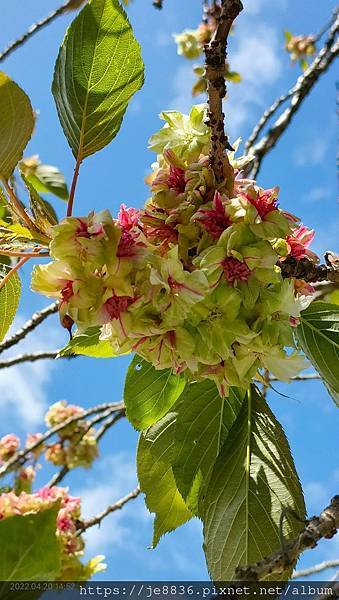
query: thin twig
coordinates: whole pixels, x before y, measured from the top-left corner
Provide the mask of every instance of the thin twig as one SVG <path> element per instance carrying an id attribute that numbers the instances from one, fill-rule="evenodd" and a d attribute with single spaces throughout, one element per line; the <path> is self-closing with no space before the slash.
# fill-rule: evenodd
<path id="1" fill-rule="evenodd" d="M 317 373 L 314 373 L 310 374 L 306 374 L 298 376 L 291 377 L 291 381 L 301 381 L 316 380 L 320 380 L 321 376 Z M 269 376 L 269 381 L 275 381 L 273 382 L 279 381 L 283 383 L 279 378 L 273 376 Z"/>
<path id="2" fill-rule="evenodd" d="M 252 147 L 257 140 L 261 132 L 273 114 L 277 111 L 279 107 L 295 94 L 298 90 L 299 82 L 299 77 L 297 83 L 285 94 L 276 99 L 272 105 L 266 110 L 254 128 L 247 141 L 245 147 L 246 153 Z M 325 27 L 321 30 L 315 39 L 315 41 L 319 40 L 327 31 L 333 24 L 337 18 L 338 10 L 336 10 L 333 15 L 330 22 L 327 23 Z"/>
<path id="3" fill-rule="evenodd" d="M 69 0 L 53 11 L 48 15 L 30 26 L 28 30 L 21 36 L 10 44 L 5 50 L 0 53 L 0 63 L 4 60 L 12 53 L 18 48 L 24 44 L 31 37 L 40 30 L 52 22 L 58 17 L 62 15 L 66 12 L 74 9 L 79 7 L 86 0 L 78 1 L 73 0 Z"/>
<path id="4" fill-rule="evenodd" d="M 0 354 L 15 345 L 22 340 L 48 317 L 58 311 L 58 303 L 56 302 L 39 311 L 35 312 L 29 320 L 17 332 L 0 344 Z"/>
<path id="5" fill-rule="evenodd" d="M 125 504 L 134 499 L 138 497 L 141 491 L 139 487 L 138 487 L 132 491 L 128 494 L 113 504 L 108 506 L 107 508 L 96 516 L 89 519 L 83 522 L 78 531 L 78 535 L 82 534 L 85 531 L 89 528 L 101 524 L 102 520 L 110 514 L 118 510 L 122 509 Z"/>
<path id="6" fill-rule="evenodd" d="M 6 285 L 9 280 L 14 274 L 16 272 L 29 260 L 29 257 L 25 257 L 20 259 L 15 266 L 12 267 L 9 271 L 0 281 L 0 290 Z"/>
<path id="7" fill-rule="evenodd" d="M 336 560 L 331 560 L 325 561 L 308 568 L 302 570 L 294 571 L 292 575 L 291 579 L 302 579 L 309 576 L 323 571 L 328 569 L 333 568 L 339 567 L 339 559 L 334 559 Z"/>
<path id="8" fill-rule="evenodd" d="M 105 403 L 85 410 L 83 414 L 79 416 L 71 417 L 62 423 L 48 430 L 35 442 L 23 450 L 16 453 L 13 457 L 0 467 L 0 477 L 3 476 L 17 466 L 22 464 L 25 459 L 34 451 L 38 448 L 54 435 L 66 428 L 70 425 L 87 418 L 87 417 L 97 413 L 104 412 L 111 409 L 113 410 L 120 411 L 124 409 L 124 402 L 118 403 Z"/>
<path id="9" fill-rule="evenodd" d="M 97 417 L 93 419 L 88 423 L 88 427 L 82 431 L 80 436 L 77 440 L 78 444 L 92 427 L 96 424 L 106 419 L 110 415 L 114 413 L 112 417 L 110 417 L 96 433 L 95 436 L 95 441 L 98 443 L 105 433 L 116 423 L 126 415 L 124 408 L 118 411 L 114 409 L 110 409 L 106 411 Z M 46 486 L 50 487 L 54 486 L 60 483 L 67 475 L 71 469 L 69 466 L 65 465 L 56 473 L 55 473 Z"/>
<path id="10" fill-rule="evenodd" d="M 286 543 L 283 548 L 260 560 L 256 564 L 237 568 L 235 575 L 236 581 L 259 581 L 272 574 L 278 573 L 282 573 L 289 567 L 293 566 L 301 553 L 310 548 L 314 548 L 322 538 L 329 539 L 335 535 L 339 526 L 339 494 L 331 500 L 330 505 L 318 516 L 314 516 L 305 522 L 305 527 L 296 538 Z"/>
<path id="11" fill-rule="evenodd" d="M 27 353 L 21 354 L 11 358 L 1 361 L 0 362 L 0 369 L 8 368 L 16 365 L 28 362 L 35 362 L 40 360 L 49 359 L 57 359 L 60 349 L 55 351 L 45 351 L 34 353 Z M 60 356 L 60 358 L 64 358 L 73 359 L 73 356 Z"/>
<path id="12" fill-rule="evenodd" d="M 207 122 L 211 129 L 211 146 L 209 158 L 211 166 L 214 172 L 217 183 L 221 183 L 225 176 L 224 171 L 225 149 L 232 149 L 225 134 L 224 123 L 224 114 L 222 108 L 222 101 L 226 94 L 225 74 L 227 51 L 227 41 L 229 33 L 233 23 L 243 8 L 242 4 L 240 0 L 222 0 L 220 16 L 217 17 L 217 26 L 210 43 L 205 45 L 204 49 L 205 55 L 205 63 L 208 99 L 209 109 Z"/>
<path id="13" fill-rule="evenodd" d="M 255 178 L 259 171 L 262 161 L 265 156 L 275 145 L 288 126 L 300 107 L 302 103 L 318 80 L 327 70 L 339 53 L 339 41 L 335 42 L 339 29 L 339 18 L 337 17 L 330 30 L 325 43 L 310 66 L 298 79 L 295 85 L 288 94 L 290 101 L 288 108 L 283 113 L 275 122 L 264 137 L 258 143 L 253 146 L 247 147 L 247 153 L 254 155 L 255 158 L 249 168 L 251 177 Z"/>

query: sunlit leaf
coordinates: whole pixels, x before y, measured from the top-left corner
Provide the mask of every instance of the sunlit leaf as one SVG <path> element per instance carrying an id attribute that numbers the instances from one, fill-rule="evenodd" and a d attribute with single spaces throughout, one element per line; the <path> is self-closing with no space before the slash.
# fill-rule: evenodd
<path id="1" fill-rule="evenodd" d="M 150 512 L 155 513 L 153 548 L 157 545 L 162 535 L 175 529 L 190 519 L 192 515 L 177 488 L 172 469 L 174 442 L 174 435 L 176 412 L 171 412 L 157 423 L 141 434 L 138 447 L 137 460 L 138 476 L 141 490 L 145 495 L 146 504 Z"/>
<path id="2" fill-rule="evenodd" d="M 0 341 L 2 341 L 11 325 L 18 309 L 21 291 L 21 286 L 20 279 L 17 273 L 15 272 L 0 289 Z M 8 271 L 8 268 L 1 271 L 1 265 L 0 267 L 0 283 Z"/>
<path id="3" fill-rule="evenodd" d="M 145 429 L 163 417 L 174 405 L 185 388 L 186 382 L 185 377 L 176 375 L 169 369 L 157 370 L 149 363 L 136 355 L 133 360 L 128 370 L 125 383 L 124 396 L 127 416 L 129 420 L 136 429 L 141 430 Z"/>
<path id="4" fill-rule="evenodd" d="M 131 97 L 143 84 L 143 63 L 141 58 L 140 47 L 134 36 L 132 29 L 125 12 L 118 0 L 90 0 L 71 24 L 68 30 L 57 59 L 52 89 L 62 127 L 75 157 L 81 160 L 103 148 L 115 137 L 120 128 L 123 116 Z"/>
<path id="5" fill-rule="evenodd" d="M 14 169 L 22 157 L 23 152 L 32 134 L 34 126 L 34 116 L 30 101 L 28 97 L 23 90 L 4 73 L 0 71 L 0 176 L 7 180 L 9 179 Z"/>
<path id="6" fill-rule="evenodd" d="M 321 376 L 330 394 L 339 407 L 339 305 L 322 302 L 313 302 L 306 310 L 302 311 L 300 318 L 300 323 L 296 331 L 298 341 L 302 349 L 307 357 Z"/>
<path id="7" fill-rule="evenodd" d="M 214 581 L 232 581 L 237 567 L 252 564 L 282 547 L 279 532 L 281 512 L 288 508 L 293 510 L 302 521 L 305 517 L 305 510 L 303 494 L 288 443 L 282 428 L 257 390 L 252 385 L 251 392 L 244 401 L 242 408 L 227 438 L 211 474 L 203 501 L 204 547 L 209 571 Z M 286 513 L 283 530 L 284 539 L 288 540 L 296 537 L 304 525 L 290 514 Z M 292 569 L 288 568 L 281 576 L 274 575 L 275 580 L 289 578 Z"/>

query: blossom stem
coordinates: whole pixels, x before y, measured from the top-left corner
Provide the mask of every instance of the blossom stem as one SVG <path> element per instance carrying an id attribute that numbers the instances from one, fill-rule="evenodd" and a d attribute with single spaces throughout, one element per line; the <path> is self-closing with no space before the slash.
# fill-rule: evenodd
<path id="1" fill-rule="evenodd" d="M 11 269 L 3 278 L 0 282 L 0 290 L 4 287 L 9 280 L 14 274 L 16 272 L 31 258 L 29 257 L 25 257 L 20 259 L 17 264 L 13 267 Z"/>
<path id="2" fill-rule="evenodd" d="M 79 175 L 80 167 L 82 162 L 82 158 L 80 152 L 79 153 L 77 157 L 77 158 L 73 176 L 68 202 L 67 209 L 67 217 L 71 216 L 73 211 L 73 207 L 76 188 Z"/>

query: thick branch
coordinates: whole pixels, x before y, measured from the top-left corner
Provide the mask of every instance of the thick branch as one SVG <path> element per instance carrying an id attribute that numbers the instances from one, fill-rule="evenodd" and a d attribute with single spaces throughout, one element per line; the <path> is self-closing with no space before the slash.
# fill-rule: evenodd
<path id="1" fill-rule="evenodd" d="M 23 464 L 29 455 L 53 436 L 69 426 L 69 425 L 85 419 L 93 414 L 111 411 L 112 413 L 124 410 L 124 402 L 118 403 L 106 403 L 87 409 L 82 415 L 70 418 L 45 432 L 35 443 L 16 453 L 13 457 L 0 467 L 0 477 L 11 471 L 18 466 Z"/>
<path id="2" fill-rule="evenodd" d="M 339 494 L 332 499 L 330 504 L 319 516 L 315 516 L 305 522 L 305 527 L 298 537 L 290 541 L 281 549 L 259 561 L 254 565 L 236 568 L 235 578 L 239 581 L 259 581 L 271 574 L 282 573 L 289 567 L 294 565 L 301 553 L 308 549 L 315 547 L 321 538 L 330 539 L 335 535 L 339 526 Z"/>
<path id="3" fill-rule="evenodd" d="M 222 0 L 220 16 L 217 17 L 217 27 L 209 44 L 204 47 L 205 57 L 205 63 L 209 109 L 207 122 L 211 129 L 211 139 L 210 162 L 216 178 L 217 183 L 221 183 L 224 178 L 224 155 L 225 149 L 231 149 L 224 128 L 224 115 L 222 109 L 222 101 L 226 94 L 225 73 L 225 65 L 227 53 L 227 38 L 233 23 L 243 8 L 242 4 L 240 0 Z"/>
<path id="4" fill-rule="evenodd" d="M 5 50 L 0 53 L 0 63 L 4 60 L 13 52 L 27 41 L 36 33 L 55 20 L 55 19 L 68 11 L 74 10 L 82 5 L 86 0 L 69 0 L 45 17 L 30 26 L 28 30 L 21 36 L 16 40 L 11 43 Z"/>
<path id="5" fill-rule="evenodd" d="M 275 122 L 264 137 L 254 146 L 247 144 L 247 153 L 254 155 L 255 159 L 250 168 L 252 177 L 255 178 L 260 168 L 262 160 L 265 156 L 275 145 L 288 126 L 304 100 L 317 82 L 320 76 L 324 74 L 335 59 L 339 53 L 339 42 L 335 41 L 339 30 L 339 17 L 337 16 L 329 32 L 326 42 L 308 69 L 298 79 L 295 85 L 286 96 L 286 99 L 291 98 L 290 104 L 284 112 Z M 271 109 L 267 110 L 268 115 L 273 114 Z M 274 103 L 280 105 L 279 100 Z"/>
<path id="6" fill-rule="evenodd" d="M 122 509 L 125 504 L 134 499 L 138 497 L 141 492 L 140 488 L 138 487 L 128 494 L 113 504 L 108 506 L 104 511 L 100 513 L 96 516 L 83 522 L 78 531 L 79 535 L 89 528 L 101 524 L 102 520 L 110 514 L 118 510 Z"/>
<path id="7" fill-rule="evenodd" d="M 39 325 L 50 315 L 55 314 L 58 310 L 58 303 L 54 303 L 39 311 L 38 311 L 32 315 L 31 319 L 28 320 L 23 326 L 23 327 L 10 337 L 0 344 L 0 354 L 15 345 L 24 338 Z"/>
<path id="8" fill-rule="evenodd" d="M 293 277 L 304 280 L 309 283 L 314 282 L 329 281 L 335 283 L 339 283 L 339 271 L 338 267 L 332 267 L 324 265 L 316 265 L 307 258 L 302 258 L 298 260 L 293 257 L 288 257 L 287 259 L 278 263 L 278 265 L 281 269 L 282 278 L 289 278 Z"/>

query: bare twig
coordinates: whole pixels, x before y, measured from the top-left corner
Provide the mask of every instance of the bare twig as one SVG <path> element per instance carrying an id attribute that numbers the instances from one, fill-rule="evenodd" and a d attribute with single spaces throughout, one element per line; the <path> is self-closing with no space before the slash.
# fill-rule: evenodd
<path id="1" fill-rule="evenodd" d="M 222 101 L 226 94 L 225 75 L 227 50 L 227 41 L 229 33 L 233 23 L 243 8 L 242 4 L 240 0 L 222 0 L 220 14 L 217 18 L 217 27 L 209 44 L 205 45 L 204 49 L 205 55 L 205 63 L 209 109 L 207 122 L 211 129 L 211 139 L 210 162 L 214 172 L 217 183 L 221 183 L 224 179 L 224 171 L 225 149 L 232 149 L 229 143 L 224 128 L 224 115 L 222 109 Z"/>
<path id="2" fill-rule="evenodd" d="M 298 91 L 299 81 L 298 77 L 297 83 L 285 94 L 276 99 L 274 103 L 266 110 L 254 128 L 247 141 L 245 147 L 246 152 L 252 147 L 257 140 L 261 132 L 271 117 L 278 109 L 282 105 Z M 333 15 L 331 19 L 315 38 L 315 41 L 317 41 L 326 33 L 328 29 L 332 26 L 336 19 L 338 14 L 338 10 L 336 10 Z"/>
<path id="3" fill-rule="evenodd" d="M 309 576 L 323 571 L 328 569 L 333 568 L 339 567 L 339 559 L 334 559 L 336 560 L 331 560 L 325 561 L 308 568 L 302 570 L 294 571 L 292 575 L 291 579 L 302 579 Z"/>
<path id="4" fill-rule="evenodd" d="M 69 0 L 45 17 L 30 26 L 30 28 L 21 36 L 16 40 L 11 43 L 5 50 L 0 53 L 0 63 L 4 60 L 13 52 L 18 48 L 24 44 L 31 37 L 40 30 L 52 22 L 58 17 L 71 10 L 74 10 L 82 5 L 86 0 Z"/>
<path id="5" fill-rule="evenodd" d="M 298 376 L 291 377 L 291 381 L 301 381 L 316 380 L 320 380 L 321 376 L 317 373 L 312 373 L 310 374 L 306 374 Z M 273 376 L 269 376 L 269 381 L 275 381 L 273 382 L 279 381 L 283 383 L 279 378 Z"/>
<path id="6" fill-rule="evenodd" d="M 104 412 L 110 410 L 119 412 L 118 411 L 124 410 L 124 403 L 105 403 L 88 409 L 82 414 L 68 419 L 62 423 L 48 430 L 35 442 L 31 445 L 13 455 L 13 457 L 0 467 L 0 477 L 3 476 L 17 466 L 22 464 L 31 453 L 36 450 L 54 435 L 66 428 L 70 425 L 82 420 L 94 414 Z"/>
<path id="7" fill-rule="evenodd" d="M 105 422 L 97 432 L 95 436 L 97 443 L 109 429 L 122 418 L 126 416 L 125 408 L 120 411 L 117 411 L 114 415 Z"/>
<path id="8" fill-rule="evenodd" d="M 300 107 L 302 103 L 318 80 L 327 70 L 339 53 L 339 43 L 336 39 L 339 31 L 339 17 L 337 16 L 332 25 L 325 43 L 310 66 L 298 79 L 294 87 L 288 92 L 287 97 L 291 99 L 289 105 L 283 113 L 275 122 L 264 137 L 255 145 L 247 146 L 247 154 L 253 154 L 255 158 L 250 167 L 250 171 L 251 177 L 255 178 L 260 169 L 261 163 L 266 154 L 273 148 L 290 123 Z"/>
<path id="9" fill-rule="evenodd" d="M 34 313 L 30 319 L 17 332 L 0 344 L 0 354 L 15 345 L 22 340 L 48 317 L 58 311 L 58 303 L 54 303 L 41 310 Z"/>
<path id="10" fill-rule="evenodd" d="M 100 525 L 103 519 L 112 513 L 123 508 L 128 502 L 138 497 L 141 491 L 139 487 L 138 487 L 132 491 L 128 494 L 113 504 L 108 506 L 107 508 L 96 516 L 83 522 L 78 531 L 79 535 L 83 533 L 87 529 L 96 525 Z"/>
<path id="11" fill-rule="evenodd" d="M 254 565 L 236 568 L 235 579 L 241 581 L 259 581 L 271 574 L 278 573 L 282 573 L 289 567 L 294 565 L 301 553 L 308 549 L 313 548 L 317 545 L 317 542 L 323 538 L 328 539 L 332 538 L 336 533 L 339 526 L 339 494 L 331 500 L 330 505 L 318 516 L 314 516 L 305 522 L 305 527 L 298 537 L 286 543 L 283 549 L 279 550 L 259 561 Z"/>
<path id="12" fill-rule="evenodd" d="M 11 358 L 5 359 L 7 360 L 0 361 L 0 369 L 8 368 L 16 365 L 28 362 L 35 362 L 40 360 L 49 359 L 56 359 L 60 351 L 56 350 L 57 351 L 45 351 L 34 353 L 29 353 L 21 354 Z M 71 359 L 75 357 L 69 356 L 66 357 L 60 356 L 60 358 L 66 358 Z"/>

